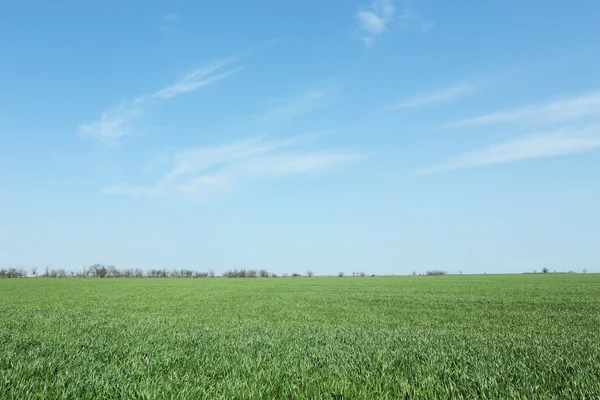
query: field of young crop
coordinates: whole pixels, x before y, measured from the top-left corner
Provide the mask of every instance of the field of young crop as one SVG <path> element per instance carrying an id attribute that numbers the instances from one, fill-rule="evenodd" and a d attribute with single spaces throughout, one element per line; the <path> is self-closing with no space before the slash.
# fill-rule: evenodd
<path id="1" fill-rule="evenodd" d="M 253 398 L 257 399 L 322 398 L 342 399 L 461 398 L 600 398 L 600 274 L 534 274 L 525 275 L 416 277 L 203 279 L 0 279 L 0 399 L 120 398 L 143 399 L 157 398 L 204 399 Z"/>

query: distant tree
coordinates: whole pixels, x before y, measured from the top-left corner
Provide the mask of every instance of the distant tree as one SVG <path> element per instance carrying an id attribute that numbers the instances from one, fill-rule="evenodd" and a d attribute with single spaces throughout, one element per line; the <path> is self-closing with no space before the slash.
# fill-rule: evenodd
<path id="1" fill-rule="evenodd" d="M 215 273 L 214 269 L 210 269 L 209 268 L 208 273 L 211 278 L 214 278 L 215 277 Z"/>
<path id="2" fill-rule="evenodd" d="M 537 270 L 533 270 L 533 273 L 536 274 L 537 272 Z"/>
<path id="3" fill-rule="evenodd" d="M 0 269 L 0 278 L 18 278 L 25 277 L 27 273 L 24 269 L 20 269 L 18 270 L 15 268 L 10 268 L 6 269 L 2 268 L 4 269 Z"/>
<path id="4" fill-rule="evenodd" d="M 359 273 L 360 277 L 365 277 L 366 275 L 364 271 L 362 271 Z"/>
<path id="5" fill-rule="evenodd" d="M 38 268 L 37 267 L 33 267 L 32 270 L 32 274 L 33 276 L 37 276 L 37 272 Z"/>
<path id="6" fill-rule="evenodd" d="M 463 273 L 462 269 L 461 271 L 460 269 L 459 274 L 462 275 Z"/>
<path id="7" fill-rule="evenodd" d="M 417 274 L 416 270 L 413 270 L 412 272 L 412 276 L 417 276 Z"/>
<path id="8" fill-rule="evenodd" d="M 583 272 L 584 274 L 587 273 L 587 269 L 583 269 Z"/>
<path id="9" fill-rule="evenodd" d="M 277 278 L 278 275 L 277 274 L 273 272 L 273 273 L 270 274 L 270 277 L 273 278 Z"/>
<path id="10" fill-rule="evenodd" d="M 49 265 L 47 265 L 45 266 L 44 275 L 45 277 L 49 277 L 50 276 L 49 271 L 50 273 L 50 269 Z"/>
<path id="11" fill-rule="evenodd" d="M 550 270 L 546 267 L 545 266 L 542 270 L 542 273 L 547 274 L 545 273 L 549 273 Z"/>
<path id="12" fill-rule="evenodd" d="M 297 273 L 293 273 L 292 276 L 293 277 L 301 277 L 301 274 Z"/>
<path id="13" fill-rule="evenodd" d="M 426 274 L 428 276 L 442 276 L 447 274 L 447 272 L 445 271 L 437 270 L 433 270 L 431 271 L 427 271 Z"/>
<path id="14" fill-rule="evenodd" d="M 110 266 L 106 267 L 106 276 L 109 277 L 113 278 L 120 277 L 121 275 L 121 274 L 117 267 L 113 265 L 108 265 Z"/>
<path id="15" fill-rule="evenodd" d="M 258 272 L 259 277 L 263 278 L 267 278 L 269 275 L 268 271 L 265 269 L 260 269 Z"/>
<path id="16" fill-rule="evenodd" d="M 57 272 L 57 276 L 60 278 L 65 278 L 67 275 L 66 270 L 61 268 Z"/>
<path id="17" fill-rule="evenodd" d="M 307 270 L 306 272 L 306 276 L 309 277 L 313 277 L 313 271 L 311 270 Z"/>
<path id="18" fill-rule="evenodd" d="M 339 272 L 338 275 L 338 277 L 344 277 L 344 272 Z"/>
<path id="19" fill-rule="evenodd" d="M 107 276 L 108 272 L 107 268 L 103 265 L 99 264 L 97 264 L 92 267 L 95 267 L 95 276 L 99 278 L 104 278 Z"/>

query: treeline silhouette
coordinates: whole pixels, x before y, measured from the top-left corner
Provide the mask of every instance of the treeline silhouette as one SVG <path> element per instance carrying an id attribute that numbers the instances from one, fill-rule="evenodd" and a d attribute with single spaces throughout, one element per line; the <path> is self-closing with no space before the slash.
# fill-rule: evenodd
<path id="1" fill-rule="evenodd" d="M 0 269 L 0 278 L 22 278 L 30 276 L 34 277 L 63 278 L 71 277 L 88 278 L 187 278 L 212 278 L 216 277 L 215 271 L 211 269 L 207 271 L 199 271 L 188 269 L 151 269 L 147 271 L 138 268 L 120 269 L 113 265 L 94 264 L 79 271 L 68 271 L 65 269 L 52 269 L 48 266 L 38 274 L 38 268 L 32 268 L 32 274 L 29 275 L 25 269 L 7 268 Z M 270 273 L 265 269 L 236 269 L 225 271 L 221 276 L 229 278 L 238 278 L 277 277 L 276 273 Z M 312 276 L 312 271 L 307 271 L 307 276 Z M 299 274 L 295 273 L 291 276 L 302 276 Z"/>

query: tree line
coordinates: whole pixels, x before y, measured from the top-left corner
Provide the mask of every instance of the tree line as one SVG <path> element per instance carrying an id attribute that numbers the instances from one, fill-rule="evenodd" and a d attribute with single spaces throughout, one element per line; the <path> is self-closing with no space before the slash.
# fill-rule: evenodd
<path id="1" fill-rule="evenodd" d="M 0 269 L 0 278 L 21 278 L 31 276 L 35 277 L 58 278 L 76 277 L 83 278 L 190 278 L 213 278 L 217 276 L 212 268 L 206 271 L 199 271 L 188 269 L 152 269 L 145 271 L 138 268 L 121 269 L 113 265 L 94 264 L 79 271 L 68 271 L 62 268 L 54 269 L 47 266 L 40 272 L 35 266 L 31 271 L 32 273 L 30 276 L 25 269 L 7 268 Z M 271 273 L 265 269 L 235 269 L 225 271 L 222 276 L 228 278 L 256 278 L 277 277 L 277 274 Z M 305 272 L 307 277 L 313 277 L 313 272 L 309 270 Z M 301 274 L 295 273 L 290 276 L 295 277 L 303 276 Z M 283 274 L 282 276 L 286 278 L 290 274 Z"/>

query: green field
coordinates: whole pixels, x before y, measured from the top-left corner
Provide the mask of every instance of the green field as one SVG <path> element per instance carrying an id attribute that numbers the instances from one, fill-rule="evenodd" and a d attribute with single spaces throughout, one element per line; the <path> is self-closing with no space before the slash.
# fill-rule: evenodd
<path id="1" fill-rule="evenodd" d="M 422 398 L 600 398 L 600 274 L 534 274 L 508 275 L 413 277 L 216 279 L 0 279 L 0 398 L 47 399 L 72 398 L 152 398 L 211 399 L 364 398 L 381 399 Z"/>

